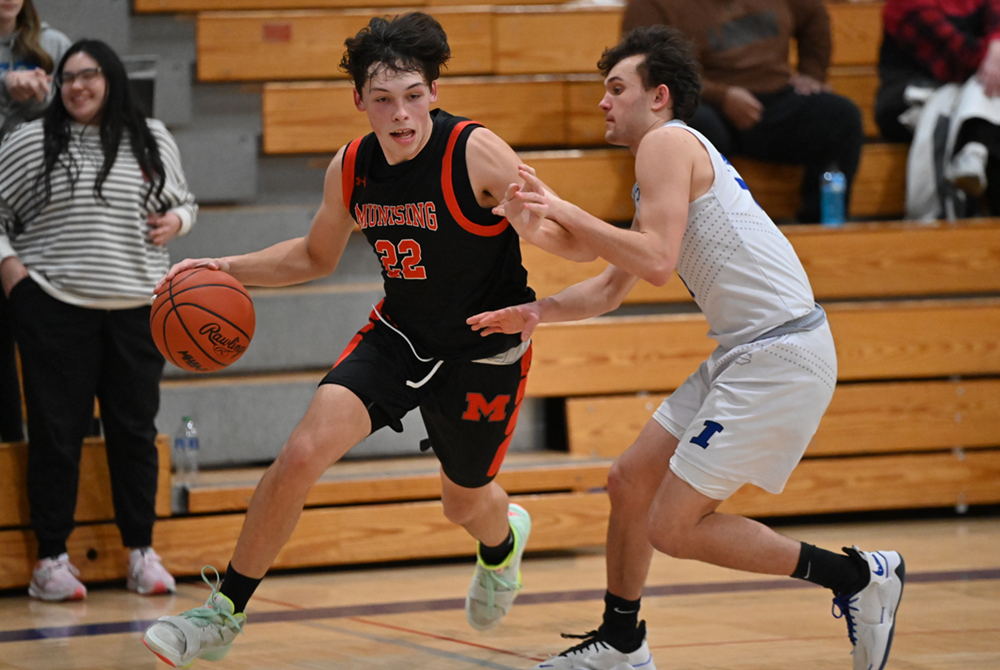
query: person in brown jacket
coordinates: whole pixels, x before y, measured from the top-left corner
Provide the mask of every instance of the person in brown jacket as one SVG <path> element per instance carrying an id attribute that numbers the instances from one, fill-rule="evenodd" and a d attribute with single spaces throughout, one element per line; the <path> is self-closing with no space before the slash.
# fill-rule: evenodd
<path id="1" fill-rule="evenodd" d="M 830 22 L 823 0 L 629 0 L 623 22 L 623 35 L 636 27 L 660 24 L 674 26 L 693 42 L 703 73 L 702 103 L 689 124 L 704 134 L 726 156 L 737 155 L 775 163 L 804 165 L 799 222 L 814 223 L 820 220 L 820 176 L 834 163 L 847 177 L 846 203 L 850 203 L 850 192 L 864 138 L 860 112 L 851 100 L 832 93 L 826 79 L 831 53 Z M 791 39 L 798 44 L 798 65 L 794 70 L 789 60 Z"/>

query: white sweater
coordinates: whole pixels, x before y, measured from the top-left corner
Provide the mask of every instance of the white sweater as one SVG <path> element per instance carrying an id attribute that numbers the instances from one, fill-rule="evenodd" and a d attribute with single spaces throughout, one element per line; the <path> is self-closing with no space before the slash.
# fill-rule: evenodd
<path id="1" fill-rule="evenodd" d="M 103 159 L 98 127 L 71 124 L 72 139 L 67 150 L 80 173 L 72 187 L 64 165 L 57 165 L 51 175 L 51 199 L 39 212 L 40 196 L 35 184 L 43 165 L 43 128 L 41 120 L 25 124 L 9 135 L 0 148 L 0 260 L 15 254 L 28 269 L 32 278 L 52 297 L 73 305 L 104 309 L 121 309 L 149 304 L 155 284 L 171 265 L 166 249 L 150 243 L 147 214 L 159 211 L 174 211 L 182 221 L 181 235 L 193 226 L 197 207 L 185 181 L 175 141 L 160 121 L 147 121 L 158 146 L 165 173 L 165 184 L 159 199 L 151 195 L 144 205 L 142 200 L 149 187 L 132 153 L 128 133 L 124 133 L 115 163 L 102 186 L 103 201 L 95 196 L 94 187 Z M 24 223 L 24 231 L 13 236 L 15 217 Z"/>

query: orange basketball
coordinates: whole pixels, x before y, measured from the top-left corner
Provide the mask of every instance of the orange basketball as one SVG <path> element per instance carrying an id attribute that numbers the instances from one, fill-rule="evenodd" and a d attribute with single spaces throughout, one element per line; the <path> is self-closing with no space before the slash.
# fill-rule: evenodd
<path id="1" fill-rule="evenodd" d="M 159 350 L 168 361 L 185 370 L 195 372 L 209 372 L 221 369 L 236 361 L 246 350 L 254 334 L 255 326 L 255 314 L 251 298 L 245 288 L 228 273 L 206 268 L 195 268 L 178 273 L 173 277 L 165 291 L 154 299 L 150 320 L 153 339 Z"/>

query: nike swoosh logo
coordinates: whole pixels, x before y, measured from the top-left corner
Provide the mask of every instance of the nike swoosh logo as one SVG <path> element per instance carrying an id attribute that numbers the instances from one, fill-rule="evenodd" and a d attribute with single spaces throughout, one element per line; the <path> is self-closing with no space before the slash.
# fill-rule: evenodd
<path id="1" fill-rule="evenodd" d="M 635 610 L 625 611 L 616 607 L 612 609 L 617 613 L 620 614 L 630 614 L 637 613 L 638 609 Z"/>
<path id="2" fill-rule="evenodd" d="M 877 554 L 872 554 L 873 557 L 876 563 L 877 567 L 874 571 L 874 574 L 878 576 L 885 576 L 885 567 L 883 563 L 879 558 Z"/>
<path id="3" fill-rule="evenodd" d="M 803 579 L 807 581 L 811 573 L 811 560 L 807 565 L 807 571 L 804 576 Z"/>

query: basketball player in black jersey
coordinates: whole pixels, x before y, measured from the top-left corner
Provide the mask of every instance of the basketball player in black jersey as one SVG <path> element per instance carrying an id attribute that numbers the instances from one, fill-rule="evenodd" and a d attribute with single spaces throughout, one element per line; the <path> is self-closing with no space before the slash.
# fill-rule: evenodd
<path id="1" fill-rule="evenodd" d="M 477 566 L 466 603 L 467 619 L 477 630 L 495 626 L 510 607 L 520 585 L 519 566 L 530 529 L 530 517 L 493 481 L 511 439 L 531 359 L 530 343 L 502 333 L 483 338 L 464 323 L 473 314 L 533 301 L 519 254 L 519 234 L 539 246 L 579 260 L 595 258 L 560 227 L 548 221 L 515 231 L 510 221 L 491 213 L 512 182 L 519 182 L 517 156 L 499 137 L 477 124 L 431 108 L 436 99 L 438 73 L 451 54 L 439 22 L 420 12 L 391 19 L 376 19 L 349 41 L 341 65 L 355 80 L 354 102 L 369 118 L 373 132 L 339 150 L 328 169 L 322 203 L 307 235 L 247 255 L 210 259 L 188 259 L 172 267 L 157 290 L 179 271 L 198 266 L 228 271 L 247 286 L 281 286 L 308 281 L 333 272 L 355 227 L 359 225 L 381 262 L 385 296 L 320 385 L 307 412 L 256 489 L 225 578 L 203 607 L 160 619 L 144 634 L 145 645 L 169 665 L 185 666 L 197 658 L 220 659 L 244 625 L 246 603 L 294 529 L 310 489 L 324 471 L 369 434 L 387 426 L 399 431 L 404 414 L 419 407 L 442 472 L 442 499 L 445 515 L 479 541 Z"/>

